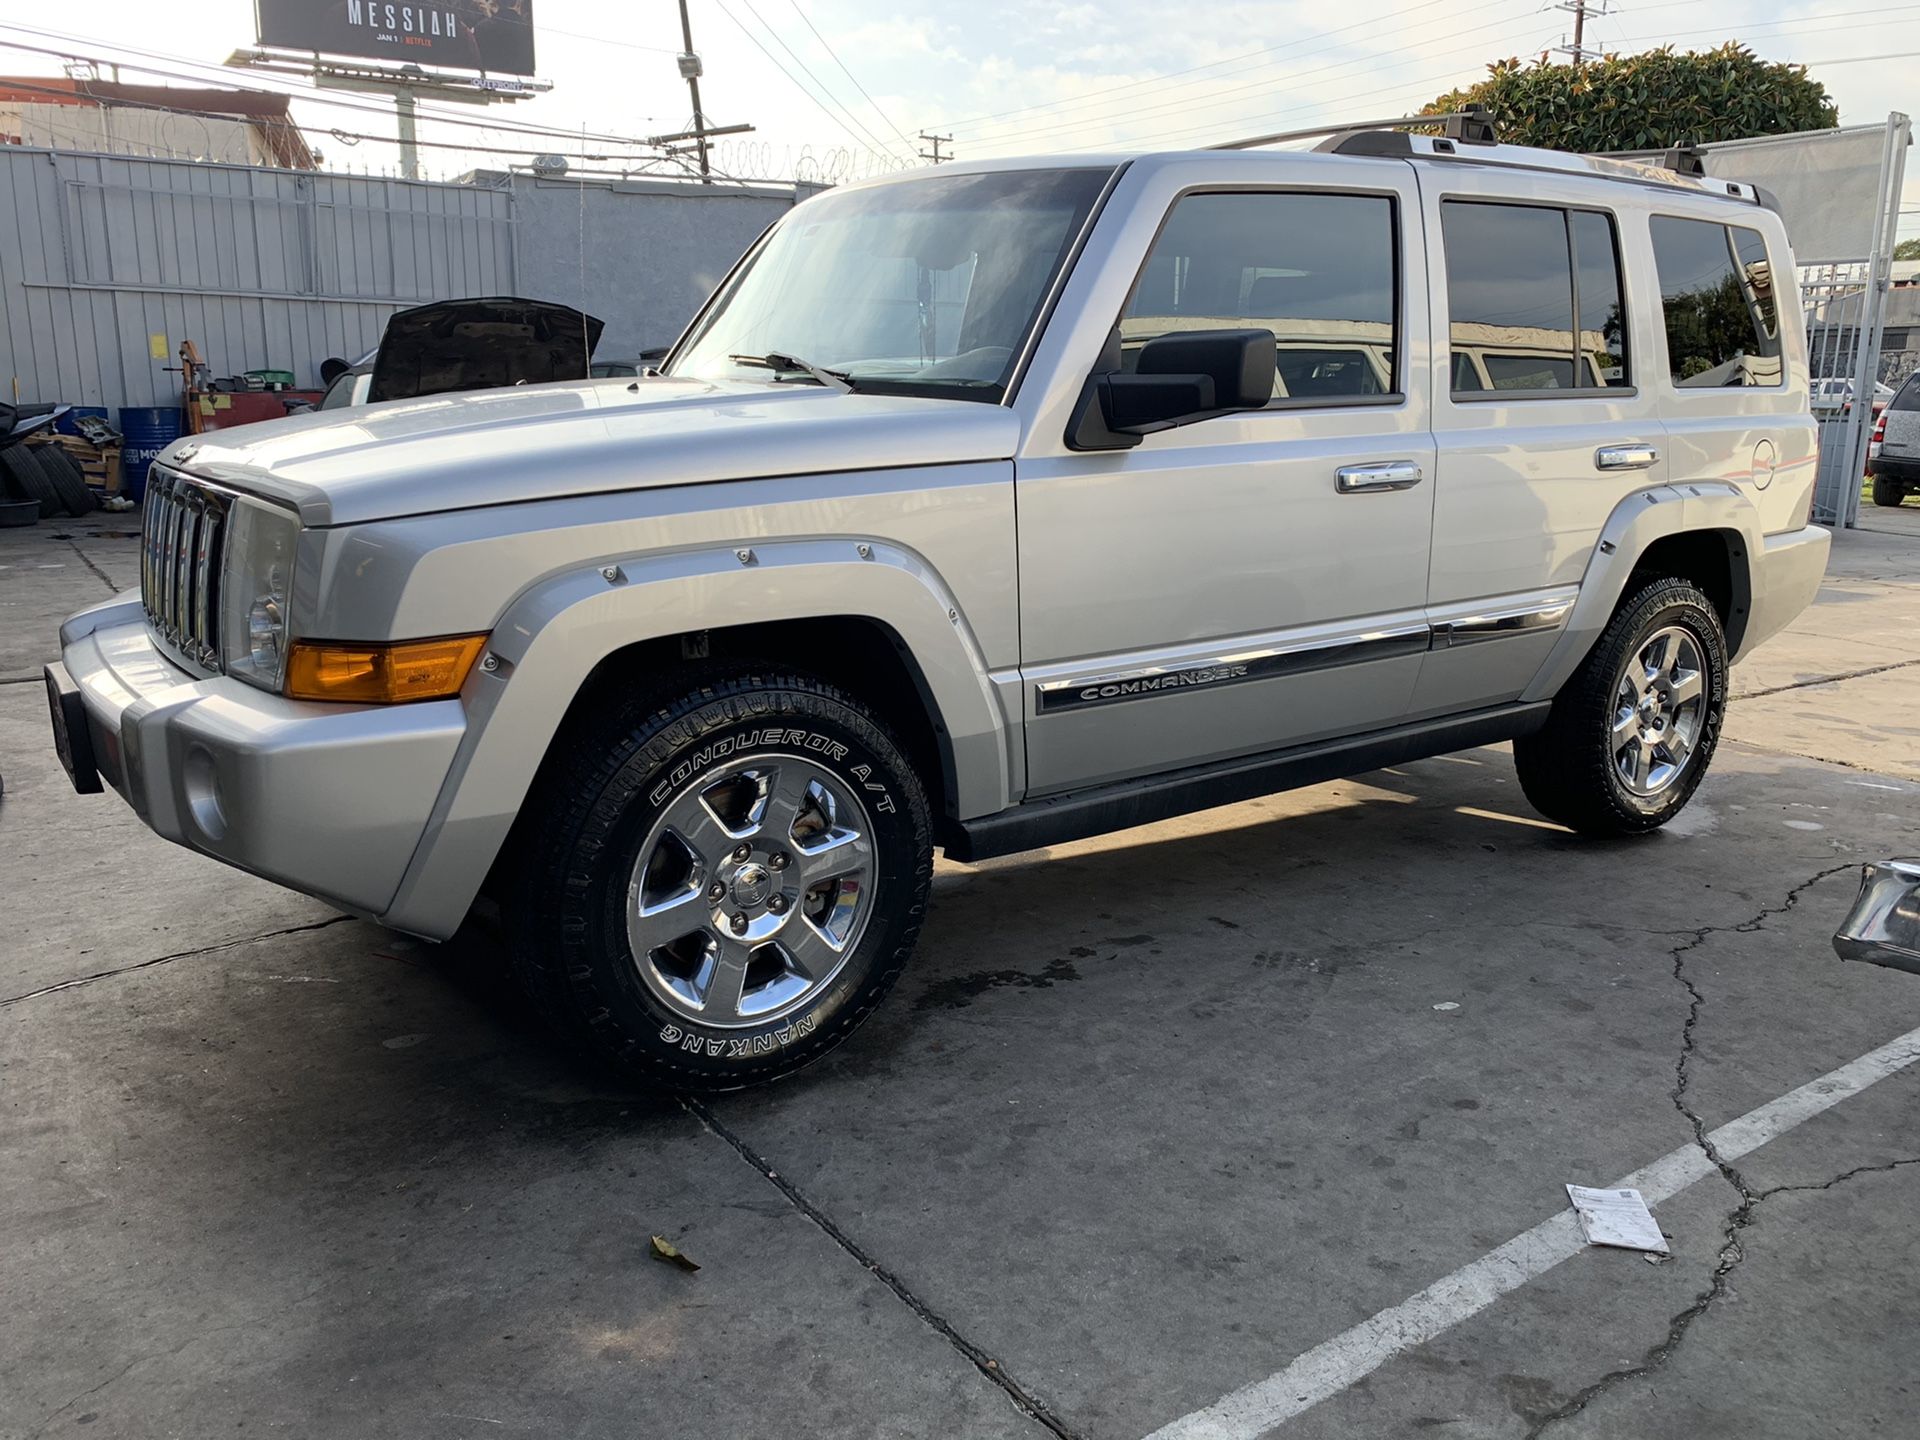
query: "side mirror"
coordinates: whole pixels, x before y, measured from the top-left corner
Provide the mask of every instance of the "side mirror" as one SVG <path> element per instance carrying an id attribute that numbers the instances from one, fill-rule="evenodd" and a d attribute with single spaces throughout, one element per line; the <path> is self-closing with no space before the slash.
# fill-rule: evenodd
<path id="1" fill-rule="evenodd" d="M 1076 450 L 1116 449 L 1134 446 L 1146 434 L 1226 413 L 1266 407 L 1274 392 L 1277 350 L 1273 333 L 1265 328 L 1190 332 L 1160 336 L 1142 345 L 1134 373 L 1119 372 L 1117 343 L 1110 346 L 1106 365 L 1090 376 L 1068 430 L 1067 445 Z"/>
<path id="2" fill-rule="evenodd" d="M 1920 974 L 1920 860 L 1890 860 L 1863 865 L 1860 890 L 1850 911 L 1833 938 L 1835 952 L 1844 960 L 1861 961 Z"/>

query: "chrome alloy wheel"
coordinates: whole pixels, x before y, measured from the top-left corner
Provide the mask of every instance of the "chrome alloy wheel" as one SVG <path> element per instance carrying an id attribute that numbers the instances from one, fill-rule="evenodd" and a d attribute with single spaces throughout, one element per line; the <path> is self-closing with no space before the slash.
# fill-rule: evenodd
<path id="1" fill-rule="evenodd" d="M 1636 796 L 1652 797 L 1668 789 L 1687 767 L 1700 740 L 1707 712 L 1705 667 L 1699 642 L 1687 629 L 1669 625 L 1650 636 L 1626 666 L 1615 689 L 1611 740 L 1615 768 L 1623 784 Z"/>
<path id="2" fill-rule="evenodd" d="M 731 1028 L 763 1024 L 804 1006 L 834 980 L 859 942 L 873 908 L 874 856 L 870 819 L 857 793 L 831 771 L 797 755 L 744 756 L 698 777 L 672 797 L 644 840 L 628 889 L 626 923 L 633 959 L 649 989 L 672 1010 L 705 1026 Z"/>

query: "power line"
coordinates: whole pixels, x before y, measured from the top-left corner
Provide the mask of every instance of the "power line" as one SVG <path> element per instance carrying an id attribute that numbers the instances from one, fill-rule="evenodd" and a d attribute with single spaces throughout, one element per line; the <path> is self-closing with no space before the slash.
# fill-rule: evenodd
<path id="1" fill-rule="evenodd" d="M 67 49 L 32 45 L 0 38 L 0 47 L 60 59 L 84 60 L 94 64 L 110 65 L 161 78 L 226 89 L 239 93 L 300 101 L 341 110 L 384 116 L 392 114 L 388 107 L 350 100 L 295 83 L 285 90 L 260 84 L 238 84 L 224 67 L 109 41 L 100 41 L 0 22 L 0 28 L 65 43 Z M 580 138 L 579 131 L 502 120 L 488 122 L 421 106 L 421 116 L 447 125 L 572 140 Z M 645 145 L 644 138 L 590 132 L 588 140 L 610 144 Z M 121 54 L 190 67 L 186 72 L 120 59 Z M 71 45 L 94 46 L 114 54 L 87 53 Z"/>
<path id="2" fill-rule="evenodd" d="M 1407 16 L 1445 4 L 1455 4 L 1457 0 L 1425 0 L 1420 4 L 1388 16 L 1378 16 L 1333 30 L 1295 40 L 1278 43 L 1211 62 L 1136 80 L 1123 82 L 1077 97 L 966 117 L 949 122 L 952 129 L 964 129 L 981 122 L 1038 111 L 1073 107 L 1092 102 L 1102 96 L 1233 64 L 1238 61 L 1292 49 L 1299 45 L 1391 20 L 1404 20 Z"/>
<path id="3" fill-rule="evenodd" d="M 149 101 L 138 101 L 110 95 L 95 95 L 91 91 L 35 85 L 16 80 L 9 82 L 6 88 L 68 100 L 78 97 L 117 107 L 184 116 L 201 120 L 227 118 L 245 122 L 264 117 L 227 116 Z M 667 158 L 661 155 L 617 156 L 604 153 L 563 152 L 518 148 L 500 148 L 461 142 L 439 142 L 420 140 L 415 143 L 422 147 L 488 154 L 523 156 L 539 153 L 558 154 L 564 158 L 597 161 L 631 159 L 654 163 Z M 289 118 L 265 117 L 308 135 L 329 137 L 351 144 L 367 141 L 398 145 L 397 137 L 299 123 Z"/>
<path id="4" fill-rule="evenodd" d="M 802 58 L 789 46 L 781 35 L 761 15 L 751 0 L 738 0 L 768 34 L 794 61 L 820 91 L 827 97 L 827 101 L 833 105 L 853 128 L 849 130 L 847 123 L 841 122 L 838 116 L 834 116 L 832 110 L 828 111 L 830 118 L 835 118 L 837 123 L 841 123 L 843 129 L 848 129 L 849 135 L 853 135 L 855 128 L 866 142 L 883 153 L 893 155 L 889 147 L 878 139 L 833 93 L 814 73 Z M 740 25 L 744 33 L 748 33 L 749 38 L 755 38 L 731 13 L 723 2 L 720 7 L 736 25 Z M 762 45 L 761 49 L 772 59 L 772 55 Z M 794 78 L 790 72 L 785 72 L 784 67 L 781 67 L 790 80 Z M 759 43 L 756 37 L 755 44 Z"/>
<path id="5" fill-rule="evenodd" d="M 1023 141 L 1045 135 L 1077 132 L 1114 124 L 1123 125 L 1137 117 L 1171 110 L 1192 111 L 1230 102 L 1230 97 L 1250 91 L 1271 88 L 1277 83 L 1271 79 L 1261 80 L 1223 88 L 1206 95 L 1133 108 L 1115 114 L 1021 130 L 1017 137 Z M 1371 66 L 1390 70 L 1432 55 L 1408 58 L 1383 65 L 1379 56 L 1365 55 L 1346 60 L 1332 62 L 1281 77 L 1280 83 L 1290 87 L 1310 78 Z M 1512 26 L 1536 12 L 1532 0 L 1522 0 L 1521 7 L 1491 22 L 1440 33 L 1429 38 L 1424 45 Z M 1456 54 L 1485 48 L 1478 43 L 1442 53 Z M 975 137 L 979 143 L 994 143 L 991 138 Z"/>
<path id="6" fill-rule="evenodd" d="M 866 100 L 873 110 L 911 150 L 913 143 L 885 111 L 881 108 L 799 6 L 798 0 L 788 0 L 795 12 L 849 80 Z"/>
<path id="7" fill-rule="evenodd" d="M 1585 25 L 1589 17 L 1596 19 L 1606 18 L 1610 12 L 1610 0 L 1559 0 L 1553 8 L 1573 15 L 1574 25 L 1571 43 L 1556 47 L 1554 53 L 1567 55 L 1573 64 L 1580 65 L 1591 59 L 1604 58 L 1600 49 L 1588 49 L 1585 45 Z"/>
<path id="8" fill-rule="evenodd" d="M 942 156 L 941 147 L 944 144 L 951 146 L 954 138 L 950 135 L 929 134 L 921 131 L 919 139 L 931 144 L 931 150 L 921 150 L 916 152 L 920 158 L 928 160 L 935 165 L 946 163 L 954 158 L 951 153 Z"/>

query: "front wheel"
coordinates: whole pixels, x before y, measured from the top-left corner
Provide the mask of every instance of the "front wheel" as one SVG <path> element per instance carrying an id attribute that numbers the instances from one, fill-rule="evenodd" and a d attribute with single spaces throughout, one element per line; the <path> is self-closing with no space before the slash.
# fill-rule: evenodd
<path id="1" fill-rule="evenodd" d="M 1586 660 L 1554 701 L 1546 726 L 1513 744 L 1516 765 L 1526 797 L 1542 814 L 1585 834 L 1618 835 L 1645 832 L 1666 823 L 1683 808 L 1703 779 L 1718 740 L 1726 703 L 1728 664 L 1723 626 L 1709 599 L 1691 583 L 1675 578 L 1653 580 L 1624 602 Z"/>
<path id="2" fill-rule="evenodd" d="M 634 1076 L 679 1089 L 721 1091 L 775 1078 L 816 1060 L 851 1034 L 887 994 L 917 939 L 931 883 L 931 825 L 924 791 L 893 739 L 855 699 L 807 677 L 741 668 L 719 671 L 665 701 L 640 698 L 580 718 L 559 738 L 523 824 L 507 915 L 514 965 L 532 996 L 566 1037 Z"/>

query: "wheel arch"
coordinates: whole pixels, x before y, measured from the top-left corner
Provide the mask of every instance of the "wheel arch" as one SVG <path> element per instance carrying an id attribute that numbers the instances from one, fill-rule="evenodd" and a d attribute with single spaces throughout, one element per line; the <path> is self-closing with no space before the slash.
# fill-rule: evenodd
<path id="1" fill-rule="evenodd" d="M 901 744 L 909 762 L 924 779 L 938 841 L 952 814 L 959 788 L 953 746 L 935 694 L 910 646 L 890 623 L 868 614 L 843 613 L 753 622 L 660 635 L 626 644 L 603 657 L 586 677 L 556 729 L 556 742 L 576 717 L 643 675 L 656 674 L 681 663 L 713 661 L 771 665 L 803 671 L 854 695 L 871 708 Z"/>
<path id="2" fill-rule="evenodd" d="M 1619 607 L 1643 579 L 1669 574 L 1693 582 L 1712 600 L 1726 633 L 1730 660 L 1741 656 L 1752 608 L 1753 558 L 1764 547 L 1759 515 L 1750 498 L 1733 485 L 1716 482 L 1691 482 L 1639 491 L 1623 500 L 1610 515 L 1593 549 L 1575 606 L 1560 640 L 1523 696 L 1525 700 L 1552 699 L 1585 658 Z"/>
<path id="3" fill-rule="evenodd" d="M 468 732 L 384 923 L 420 934 L 443 937 L 457 928 L 498 855 L 543 761 L 575 708 L 634 674 L 716 655 L 775 662 L 811 672 L 867 698 L 925 770 L 936 821 L 997 811 L 1014 798 L 1017 753 L 979 646 L 948 587 L 922 558 L 898 546 L 849 540 L 778 541 L 746 549 L 700 550 L 611 561 L 550 578 L 517 599 L 493 630 L 488 653 L 493 669 L 477 668 L 462 697 L 468 711 Z M 883 685 L 854 684 L 862 664 L 883 666 Z M 813 645 L 816 664 L 788 647 Z"/>

